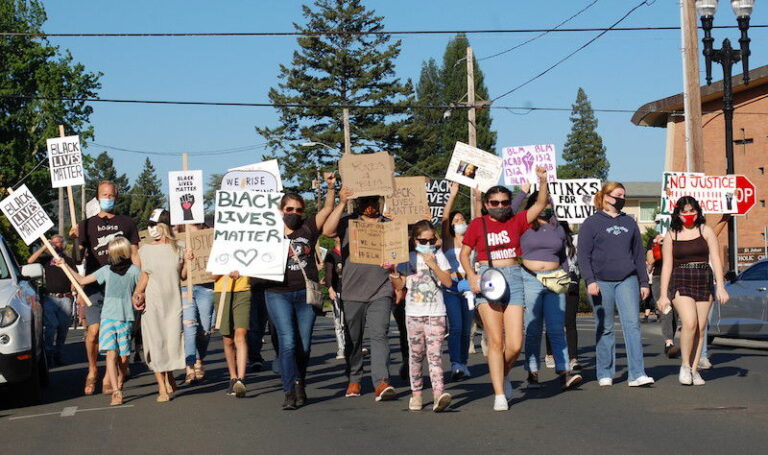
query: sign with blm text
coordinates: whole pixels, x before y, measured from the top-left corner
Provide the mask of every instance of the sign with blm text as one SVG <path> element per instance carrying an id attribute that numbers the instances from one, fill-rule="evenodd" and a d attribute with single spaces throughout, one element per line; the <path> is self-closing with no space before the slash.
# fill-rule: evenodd
<path id="1" fill-rule="evenodd" d="M 382 196 L 389 197 L 393 194 L 395 185 L 394 180 L 394 159 L 386 151 L 367 154 L 344 154 L 339 162 L 339 170 L 343 186 L 352 190 L 354 198 L 369 196 Z"/>
<path id="2" fill-rule="evenodd" d="M 485 192 L 493 186 L 498 184 L 502 169 L 502 158 L 496 155 L 461 142 L 457 142 L 448 167 L 445 178 L 452 181 L 465 185 L 471 188 L 476 188 L 483 192 Z"/>
<path id="3" fill-rule="evenodd" d="M 367 222 L 360 220 L 351 220 L 349 237 L 350 259 L 352 263 L 375 265 L 379 266 L 386 263 L 397 264 L 409 261 L 407 224 L 402 220 L 395 220 L 391 222 Z"/>
<path id="4" fill-rule="evenodd" d="M 596 209 L 593 202 L 595 196 L 599 191 L 601 187 L 601 181 L 598 179 L 565 179 L 548 182 L 548 189 L 554 208 L 558 220 L 567 222 L 571 224 L 580 224 L 589 216 L 595 213 Z"/>
<path id="5" fill-rule="evenodd" d="M 23 185 L 0 202 L 0 208 L 12 225 L 28 246 L 45 234 L 54 224 L 34 196 L 26 186 L 27 185 Z"/>
<path id="6" fill-rule="evenodd" d="M 527 183 L 534 184 L 538 182 L 536 175 L 536 167 L 541 166 L 546 167 L 548 174 L 548 180 L 551 182 L 557 180 L 556 169 L 556 152 L 554 144 L 548 144 L 544 145 L 535 145 L 508 147 L 503 148 L 502 152 L 505 184 L 509 186 L 518 186 Z"/>
<path id="7" fill-rule="evenodd" d="M 169 172 L 169 198 L 171 222 L 173 225 L 186 224 L 198 224 L 204 222 L 203 198 L 203 175 L 201 170 L 190 170 L 186 171 L 173 171 Z"/>
<path id="8" fill-rule="evenodd" d="M 449 198 L 451 182 L 449 180 L 441 179 L 436 179 L 429 182 L 427 186 L 427 193 L 428 203 L 432 217 L 432 222 L 434 226 L 441 222 L 443 215 L 445 206 Z"/>
<path id="9" fill-rule="evenodd" d="M 82 158 L 79 136 L 72 136 L 60 137 L 47 139 L 47 150 L 51 179 L 53 188 L 57 188 L 78 185 L 84 185 L 84 178 Z"/>
<path id="10" fill-rule="evenodd" d="M 215 213 L 215 223 L 212 247 L 206 270 L 217 275 L 224 275 L 237 270 L 241 275 L 282 282 L 286 264 L 288 243 L 284 237 L 284 226 L 280 209 L 281 193 L 265 193 L 246 191 L 219 190 L 216 194 Z"/>
<path id="11" fill-rule="evenodd" d="M 395 177 L 395 188 L 392 196 L 386 199 L 386 212 L 391 215 L 394 219 L 402 219 L 408 224 L 413 224 L 426 219 L 431 219 L 429 206 L 427 200 L 427 191 L 426 186 L 429 179 L 425 177 Z"/>

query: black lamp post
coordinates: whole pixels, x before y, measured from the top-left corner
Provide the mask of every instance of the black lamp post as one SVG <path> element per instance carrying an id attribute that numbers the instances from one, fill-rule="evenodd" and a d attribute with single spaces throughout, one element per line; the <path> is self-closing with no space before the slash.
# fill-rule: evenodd
<path id="1" fill-rule="evenodd" d="M 707 84 L 710 85 L 712 80 L 712 61 L 721 64 L 723 71 L 723 108 L 725 129 L 726 174 L 734 174 L 733 116 L 734 112 L 732 85 L 732 66 L 741 60 L 743 68 L 743 84 L 749 84 L 749 72 L 750 40 L 748 33 L 750 18 L 755 0 L 731 0 L 731 5 L 736 17 L 741 36 L 739 40 L 740 48 L 736 49 L 732 48 L 730 40 L 724 38 L 721 49 L 713 49 L 714 40 L 711 34 L 714 16 L 719 0 L 696 0 L 696 7 L 701 19 L 704 36 L 703 41 L 704 47 L 703 54 L 705 58 Z M 728 263 L 733 271 L 737 270 L 735 219 L 730 217 L 728 227 Z"/>

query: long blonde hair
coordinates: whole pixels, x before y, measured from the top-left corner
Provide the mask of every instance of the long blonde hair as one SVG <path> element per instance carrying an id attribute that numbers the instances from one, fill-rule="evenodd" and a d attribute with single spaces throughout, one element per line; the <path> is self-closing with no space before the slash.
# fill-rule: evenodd
<path id="1" fill-rule="evenodd" d="M 163 237 L 164 236 L 169 239 L 171 247 L 172 247 L 175 253 L 178 253 L 178 242 L 173 231 L 170 226 L 164 223 L 157 223 L 156 227 Z"/>
<path id="2" fill-rule="evenodd" d="M 594 204 L 597 210 L 604 210 L 604 196 L 608 195 L 616 189 L 619 188 L 626 190 L 624 186 L 618 182 L 605 182 L 602 187 L 600 191 L 595 195 L 594 200 Z"/>

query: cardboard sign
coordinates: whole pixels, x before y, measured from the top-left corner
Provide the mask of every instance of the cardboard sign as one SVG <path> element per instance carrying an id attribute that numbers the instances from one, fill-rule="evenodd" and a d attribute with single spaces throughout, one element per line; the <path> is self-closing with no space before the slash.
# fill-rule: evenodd
<path id="1" fill-rule="evenodd" d="M 571 224 L 580 224 L 589 216 L 595 213 L 597 210 L 594 205 L 594 196 L 601 190 L 601 181 L 598 179 L 566 179 L 548 182 L 548 186 L 549 192 L 558 220 L 567 222 Z"/>
<path id="2" fill-rule="evenodd" d="M 445 178 L 452 181 L 465 185 L 471 188 L 477 188 L 483 192 L 487 191 L 490 187 L 497 185 L 502 171 L 502 158 L 475 147 L 470 146 L 461 142 L 457 142 L 447 170 Z"/>
<path id="3" fill-rule="evenodd" d="M 228 172 L 222 179 L 220 190 L 235 191 L 246 191 L 272 193 L 280 191 L 279 189 L 280 185 L 278 180 L 272 173 L 262 170 L 238 170 Z"/>
<path id="4" fill-rule="evenodd" d="M 444 208 L 450 196 L 450 187 L 451 183 L 449 180 L 441 179 L 431 180 L 427 186 L 427 195 L 428 203 L 432 217 L 432 222 L 434 226 L 441 222 L 444 212 Z"/>
<path id="5" fill-rule="evenodd" d="M 737 179 L 736 175 L 710 176 L 698 173 L 689 173 L 665 172 L 663 176 L 662 191 L 662 201 L 661 214 L 671 214 L 674 210 L 674 205 L 681 196 L 692 196 L 698 201 L 704 214 L 715 214 L 734 213 L 738 212 L 737 187 Z"/>
<path id="6" fill-rule="evenodd" d="M 203 191 L 204 186 L 202 170 L 189 170 L 187 171 L 172 171 L 168 173 L 169 183 L 169 199 L 171 224 L 175 225 L 184 224 L 199 224 L 204 222 Z"/>
<path id="7" fill-rule="evenodd" d="M 276 190 L 272 190 L 278 192 L 283 192 L 283 187 L 278 161 L 274 159 L 261 162 L 230 169 L 227 171 L 262 171 L 272 175 L 277 183 Z"/>
<path id="8" fill-rule="evenodd" d="M 27 185 L 23 185 L 0 202 L 0 208 L 7 218 L 26 244 L 30 245 L 44 235 L 48 230 L 54 226 L 53 223 L 34 196 L 26 186 Z"/>
<path id="9" fill-rule="evenodd" d="M 394 174 L 394 160 L 386 151 L 368 154 L 344 154 L 339 162 L 339 170 L 344 187 L 351 189 L 355 198 L 367 196 L 380 196 L 391 197 L 395 189 Z"/>
<path id="10" fill-rule="evenodd" d="M 277 281 L 282 281 L 287 259 L 287 242 L 284 238 L 284 226 L 280 210 L 281 193 L 260 193 L 248 191 L 234 191 L 220 190 L 216 192 L 215 215 L 215 223 L 213 243 L 206 270 L 217 275 L 224 275 L 237 270 L 241 275 Z"/>
<path id="11" fill-rule="evenodd" d="M 100 204 L 97 198 L 93 198 L 88 203 L 87 201 L 85 209 L 86 215 L 86 219 L 97 215 L 101 212 Z"/>
<path id="12" fill-rule="evenodd" d="M 429 179 L 425 177 L 395 177 L 395 189 L 391 197 L 386 198 L 386 205 L 385 212 L 391 214 L 393 218 L 398 220 L 402 219 L 408 224 L 413 224 L 419 221 L 426 219 L 426 214 L 430 212 L 427 197 L 426 185 Z"/>
<path id="13" fill-rule="evenodd" d="M 551 182 L 557 180 L 556 171 L 556 152 L 554 144 L 547 144 L 545 145 L 536 145 L 509 147 L 503 148 L 502 152 L 503 156 L 504 178 L 505 184 L 518 186 L 527 183 L 535 183 L 539 181 L 536 175 L 536 167 L 541 166 L 546 167 L 548 172 L 548 180 Z"/>
<path id="14" fill-rule="evenodd" d="M 84 185 L 84 176 L 82 158 L 79 136 L 70 136 L 47 139 L 47 150 L 51 179 L 53 188 L 57 188 L 78 185 Z"/>
<path id="15" fill-rule="evenodd" d="M 207 229 L 190 232 L 190 246 L 194 255 L 194 260 L 190 261 L 191 266 L 188 272 L 191 276 L 193 285 L 212 283 L 214 280 L 212 274 L 207 271 L 206 268 L 210 255 L 213 244 L 213 229 Z"/>
<path id="16" fill-rule="evenodd" d="M 350 241 L 350 259 L 352 263 L 375 265 L 379 266 L 385 263 L 397 264 L 409 261 L 407 224 L 402 220 L 397 220 L 390 222 L 367 222 L 359 220 L 351 220 L 349 237 Z"/>

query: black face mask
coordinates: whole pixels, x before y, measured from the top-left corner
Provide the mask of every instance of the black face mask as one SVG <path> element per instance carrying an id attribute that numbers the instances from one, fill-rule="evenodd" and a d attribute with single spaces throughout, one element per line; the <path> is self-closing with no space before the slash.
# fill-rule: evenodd
<path id="1" fill-rule="evenodd" d="M 301 215 L 294 213 L 287 213 L 283 215 L 283 219 L 284 223 L 289 229 L 294 230 L 298 229 L 303 223 L 303 219 Z"/>
<path id="2" fill-rule="evenodd" d="M 542 211 L 539 216 L 540 218 L 545 220 L 550 221 L 551 219 L 554 215 L 554 210 L 550 207 L 548 207 L 543 210 Z"/>
<path id="3" fill-rule="evenodd" d="M 512 207 L 501 207 L 499 208 L 487 208 L 488 212 L 491 217 L 498 221 L 505 221 L 512 217 Z"/>
<path id="4" fill-rule="evenodd" d="M 615 202 L 616 203 L 612 204 L 614 208 L 618 211 L 620 211 L 624 208 L 625 204 L 625 198 L 614 197 L 612 196 L 614 198 Z"/>

